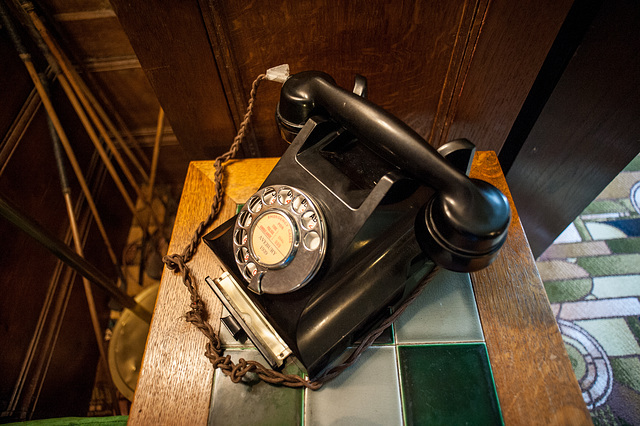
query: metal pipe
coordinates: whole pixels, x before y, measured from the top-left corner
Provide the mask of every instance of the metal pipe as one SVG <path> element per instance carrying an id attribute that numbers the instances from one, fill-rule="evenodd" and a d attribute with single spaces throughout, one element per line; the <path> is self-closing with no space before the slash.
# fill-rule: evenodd
<path id="1" fill-rule="evenodd" d="M 160 148 L 164 127 L 164 116 L 165 118 L 164 110 L 160 107 L 158 115 L 156 133 L 152 158 L 152 162 L 150 174 L 149 179 L 148 196 L 150 200 L 153 200 L 153 192 L 157 170 L 158 161 Z"/>
<path id="2" fill-rule="evenodd" d="M 108 127 L 112 134 L 147 183 L 148 176 L 144 169 L 123 140 L 121 136 L 99 103 L 93 95 L 78 73 L 73 67 L 70 60 L 59 48 L 58 44 L 54 42 L 40 17 L 36 13 L 32 2 L 13 0 L 17 10 L 24 16 L 23 21 L 32 37 L 57 75 L 64 73 L 78 94 L 88 113 L 112 151 L 115 151 L 114 155 L 123 171 L 127 169 L 103 127 L 102 122 Z M 132 186 L 137 187 L 137 183 L 133 180 Z"/>
<path id="3" fill-rule="evenodd" d="M 32 80 L 39 95 L 43 105 L 57 133 L 66 153 L 84 195 L 106 246 L 110 257 L 116 268 L 118 264 L 117 258 L 111 244 L 88 186 L 76 157 L 45 87 L 32 62 L 31 57 L 18 35 L 9 17 L 7 7 L 4 3 L 0 1 L 0 17 L 16 49 Z"/>
<path id="4" fill-rule="evenodd" d="M 145 322 L 150 323 L 152 314 L 139 304 L 131 297 L 120 291 L 115 284 L 96 267 L 78 255 L 60 240 L 53 236 L 44 228 L 36 222 L 22 213 L 10 202 L 0 195 L 0 215 L 33 238 L 66 264 L 75 270 L 90 281 L 109 293 L 118 302 L 124 307 L 130 310 Z"/>
<path id="5" fill-rule="evenodd" d="M 30 34 L 43 53 L 48 62 L 56 74 L 62 88 L 70 101 L 89 137 L 114 181 L 126 204 L 145 233 L 149 225 L 141 216 L 112 163 L 99 138 L 96 129 L 113 155 L 121 170 L 138 197 L 146 204 L 150 204 L 143 192 L 112 141 L 105 128 L 105 124 L 109 127 L 126 152 L 131 153 L 113 125 L 109 126 L 109 119 L 91 93 L 86 85 L 72 65 L 69 59 L 59 47 L 36 12 L 32 3 L 27 1 L 21 3 L 20 11 L 21 11 Z M 134 164 L 138 167 L 144 180 L 148 182 L 149 177 L 134 157 Z M 160 222 L 151 209 L 150 217 L 159 226 Z M 104 124 L 101 120 L 105 120 Z"/>
<path id="6" fill-rule="evenodd" d="M 50 135 L 52 142 L 55 160 L 61 185 L 61 189 L 65 202 L 67 214 L 72 232 L 75 249 L 78 255 L 84 258 L 83 249 L 71 197 L 71 191 L 64 163 L 61 145 L 51 119 L 47 116 L 47 121 Z M 109 371 L 108 359 L 103 336 L 103 331 L 101 327 L 90 281 L 86 277 L 82 277 L 83 285 L 94 333 L 100 356 L 100 361 L 105 372 Z M 46 77 L 41 76 L 41 81 L 46 81 Z M 117 271 L 122 275 L 120 268 L 116 266 Z M 46 83 L 44 88 L 48 90 Z M 113 389 L 111 389 L 114 396 Z"/>

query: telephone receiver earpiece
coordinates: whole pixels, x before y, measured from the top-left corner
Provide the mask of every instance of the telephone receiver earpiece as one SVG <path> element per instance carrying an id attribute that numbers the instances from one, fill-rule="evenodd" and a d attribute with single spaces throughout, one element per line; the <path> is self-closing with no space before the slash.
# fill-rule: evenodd
<path id="1" fill-rule="evenodd" d="M 396 117 L 363 97 L 337 86 L 332 77 L 325 73 L 314 71 L 308 71 L 293 75 L 283 85 L 276 115 L 277 120 L 284 136 L 295 136 L 312 115 L 327 115 L 340 124 L 374 151 L 398 167 L 408 176 L 436 190 L 436 194 L 428 201 L 416 219 L 416 235 L 421 247 L 434 262 L 447 269 L 463 272 L 479 270 L 489 265 L 496 256 L 506 237 L 511 215 L 508 200 L 497 188 L 483 181 L 469 178 L 450 163 L 412 129 Z M 366 84 L 358 79 L 356 86 L 363 87 L 356 92 L 366 93 Z"/>

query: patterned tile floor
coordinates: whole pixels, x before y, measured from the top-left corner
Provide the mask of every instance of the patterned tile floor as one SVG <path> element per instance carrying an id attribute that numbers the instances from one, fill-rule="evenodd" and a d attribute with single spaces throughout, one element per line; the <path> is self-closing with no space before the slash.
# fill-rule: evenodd
<path id="1" fill-rule="evenodd" d="M 538 259 L 537 264 L 585 400 L 595 425 L 640 425 L 640 182 L 640 156 L 637 156 L 624 170 L 582 213 Z"/>

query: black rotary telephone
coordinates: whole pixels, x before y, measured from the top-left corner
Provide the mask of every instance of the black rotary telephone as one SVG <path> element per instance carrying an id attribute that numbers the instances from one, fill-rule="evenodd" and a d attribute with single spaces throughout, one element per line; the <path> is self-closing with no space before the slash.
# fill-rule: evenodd
<path id="1" fill-rule="evenodd" d="M 274 369 L 282 366 L 286 358 L 293 354 L 307 370 L 311 380 L 319 376 L 338 355 L 388 316 L 436 265 L 455 271 L 466 272 L 478 270 L 491 264 L 505 240 L 510 219 L 510 209 L 506 197 L 492 185 L 466 176 L 476 147 L 466 140 L 453 141 L 436 150 L 403 122 L 366 99 L 366 80 L 358 75 L 353 93 L 340 88 L 330 76 L 322 72 L 310 71 L 292 75 L 283 85 L 275 117 L 282 134 L 291 144 L 258 191 L 250 198 L 237 215 L 203 238 L 223 263 L 225 271 L 218 279 L 206 278 L 231 315 L 223 321 L 234 332 L 244 331 Z"/>

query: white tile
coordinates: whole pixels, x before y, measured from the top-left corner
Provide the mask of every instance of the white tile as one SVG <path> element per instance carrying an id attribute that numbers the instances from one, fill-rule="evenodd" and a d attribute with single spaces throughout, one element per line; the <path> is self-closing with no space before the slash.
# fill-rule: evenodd
<path id="1" fill-rule="evenodd" d="M 627 236 L 626 234 L 617 228 L 603 223 L 593 222 L 585 222 L 585 225 L 591 236 L 595 240 L 609 240 L 613 239 L 626 238 Z"/>
<path id="2" fill-rule="evenodd" d="M 582 240 L 578 231 L 574 223 L 571 223 L 556 239 L 553 244 L 572 243 L 581 242 Z"/>
<path id="3" fill-rule="evenodd" d="M 609 298 L 613 298 L 633 296 L 640 296 L 640 275 L 626 275 L 622 276 L 593 277 L 593 287 L 592 294 L 600 299 Z"/>
<path id="4" fill-rule="evenodd" d="M 306 399 L 304 425 L 342 425 L 346 426 L 369 425 L 402 425 L 402 413 L 396 354 L 394 346 L 369 347 L 357 362 L 332 381 L 325 385 L 319 391 L 306 391 Z"/>
<path id="5" fill-rule="evenodd" d="M 640 315 L 640 302 L 637 297 L 625 297 L 627 298 L 606 299 L 570 302 L 562 303 L 558 318 L 570 321 L 629 316 L 635 316 Z"/>
<path id="6" fill-rule="evenodd" d="M 459 342 L 470 341 L 483 341 L 483 336 L 469 274 L 442 270 L 426 287 L 421 294 L 398 319 L 394 325 L 396 333 L 396 339 L 399 344 L 404 343 Z"/>

